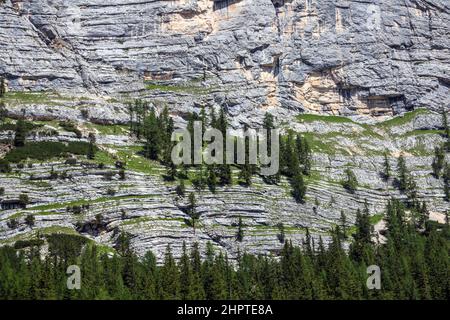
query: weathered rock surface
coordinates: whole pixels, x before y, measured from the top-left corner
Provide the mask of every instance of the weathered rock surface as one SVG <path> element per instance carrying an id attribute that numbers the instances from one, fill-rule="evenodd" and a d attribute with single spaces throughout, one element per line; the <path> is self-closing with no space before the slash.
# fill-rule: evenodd
<path id="1" fill-rule="evenodd" d="M 219 187 L 215 195 L 207 190 L 196 192 L 201 217 L 195 232 L 188 222 L 189 218 L 185 211 L 188 199 L 177 196 L 174 183 L 167 183 L 162 177 L 166 170 L 155 163 L 147 172 L 126 169 L 126 178 L 121 180 L 115 167 L 100 168 L 95 164 L 81 163 L 70 165 L 59 162 L 36 164 L 31 168 L 13 168 L 13 174 L 0 175 L 0 185 L 6 188 L 1 200 L 17 200 L 22 192 L 28 194 L 31 202 L 26 209 L 9 209 L 0 211 L 0 245 L 35 237 L 38 232 L 77 232 L 107 246 L 113 246 L 119 230 L 126 231 L 133 235 L 132 244 L 140 255 L 152 249 L 161 260 L 166 247 L 169 243 L 176 257 L 180 256 L 183 240 L 188 244 L 198 242 L 203 249 L 209 240 L 219 249 L 227 251 L 231 258 L 244 251 L 256 254 L 275 253 L 282 248 L 279 237 L 278 223 L 283 223 L 286 231 L 286 238 L 299 245 L 304 238 L 307 226 L 315 239 L 322 235 L 325 242 L 329 240 L 329 230 L 339 222 L 341 209 L 346 212 L 349 225 L 354 222 L 356 210 L 363 209 L 366 200 L 372 215 L 382 215 L 390 198 L 406 199 L 406 195 L 402 194 L 394 187 L 393 180 L 385 181 L 381 176 L 384 160 L 383 153 L 386 149 L 391 154 L 390 163 L 395 177 L 396 157 L 403 151 L 408 166 L 418 186 L 418 200 L 426 202 L 428 208 L 433 215 L 441 217 L 450 209 L 450 204 L 444 200 L 443 181 L 433 176 L 431 166 L 434 147 L 445 141 L 438 130 L 429 132 L 430 128 L 440 129 L 440 123 L 433 113 L 416 112 L 414 116 L 408 115 L 407 120 L 394 126 L 370 127 L 351 122 L 343 124 L 318 121 L 303 123 L 296 129 L 300 132 L 313 132 L 323 142 L 338 146 L 335 150 L 315 151 L 311 177 L 305 177 L 308 188 L 305 204 L 296 203 L 290 193 L 289 183 L 284 178 L 280 185 L 266 185 L 260 177 L 255 176 L 252 187 L 244 187 L 237 184 L 226 188 Z M 123 147 L 137 144 L 135 140 L 122 134 L 114 135 L 100 135 L 96 138 L 104 151 L 114 153 L 132 150 L 128 157 L 137 157 L 133 147 Z M 354 195 L 345 190 L 339 182 L 345 178 L 344 170 L 350 166 L 360 184 Z M 60 132 L 55 136 L 29 135 L 28 140 L 72 141 L 78 139 L 70 133 Z M 243 219 L 245 236 L 242 242 L 236 241 L 238 217 Z M 26 226 L 24 219 L 28 213 L 36 216 L 36 225 L 32 228 Z M 7 224 L 12 217 L 19 220 L 18 229 L 10 229 Z M 102 228 L 96 228 L 94 222 L 98 213 L 102 215 Z M 378 128 L 378 137 L 365 133 L 370 128 Z M 84 205 L 80 213 L 75 213 L 71 207 Z M 59 174 L 59 179 L 51 179 L 51 170 Z M 195 191 L 189 185 L 186 192 Z M 342 126 L 352 129 L 347 132 Z M 423 120 L 426 113 L 428 118 Z"/>
<path id="2" fill-rule="evenodd" d="M 313 135 L 315 152 L 313 175 L 307 179 L 308 190 L 305 204 L 296 203 L 290 195 L 287 180 L 278 186 L 265 185 L 259 177 L 249 189 L 238 185 L 219 189 L 215 195 L 205 190 L 198 195 L 201 222 L 196 231 L 186 224 L 185 200 L 176 195 L 175 186 L 163 181 L 159 166 L 150 172 L 127 170 L 126 180 L 105 178 L 113 168 L 84 165 L 69 166 L 60 162 L 37 164 L 0 177 L 0 186 L 5 187 L 4 200 L 17 200 L 21 193 L 29 194 L 31 202 L 27 209 L 0 210 L 0 245 L 36 236 L 37 232 L 78 232 L 108 246 L 113 245 L 118 228 L 131 232 L 133 245 L 140 255 L 151 248 L 160 259 L 167 244 L 171 245 L 175 256 L 179 256 L 182 242 L 199 242 L 203 248 L 208 240 L 235 257 L 239 249 L 258 254 L 280 250 L 278 223 L 285 224 L 287 238 L 299 245 L 308 226 L 316 239 L 321 234 L 327 241 L 329 229 L 338 222 L 341 208 L 347 212 L 350 224 L 354 221 L 354 214 L 367 200 L 372 214 L 380 214 L 391 197 L 406 197 L 380 177 L 385 149 L 390 152 L 393 169 L 397 156 L 403 151 L 418 186 L 418 195 L 433 213 L 442 214 L 450 208 L 443 198 L 443 182 L 431 176 L 432 153 L 435 146 L 444 141 L 440 114 L 418 112 L 412 119 L 368 128 L 364 123 L 377 123 L 380 119 L 421 107 L 431 110 L 450 109 L 450 6 L 447 0 L 389 0 L 369 1 L 347 0 L 182 0 L 176 1 L 136 0 L 6 0 L 0 7 L 0 77 L 6 78 L 8 91 L 54 92 L 59 99 L 40 97 L 4 99 L 9 117 L 16 118 L 23 116 L 35 120 L 71 120 L 84 129 L 82 141 L 86 141 L 88 130 L 98 130 L 90 124 L 125 124 L 129 119 L 125 101 L 138 97 L 149 101 L 158 107 L 168 105 L 177 124 L 183 124 L 183 115 L 200 107 L 225 107 L 233 127 L 244 124 L 259 125 L 266 110 L 274 114 L 279 125 Z M 97 142 L 108 153 L 124 146 L 136 146 L 137 142 L 125 133 L 105 134 L 99 132 Z M 74 133 L 60 131 L 49 135 L 55 128 L 50 123 L 39 134 L 29 135 L 29 141 L 80 141 Z M 353 121 L 296 121 L 301 112 L 350 116 Z M 361 183 L 355 195 L 346 192 L 339 183 L 349 165 Z M 239 215 L 245 222 L 245 236 L 242 244 L 235 240 Z M 29 213 L 36 214 L 36 227 L 28 228 L 23 219 Z M 56 171 L 68 173 L 65 179 L 49 179 L 52 166 Z M 12 230 L 6 225 L 11 217 L 19 220 L 19 228 Z M 89 203 L 78 215 L 66 208 Z M 13 131 L 1 131 L 0 140 L 12 140 Z M 94 228 L 97 214 L 103 215 L 102 228 Z"/>

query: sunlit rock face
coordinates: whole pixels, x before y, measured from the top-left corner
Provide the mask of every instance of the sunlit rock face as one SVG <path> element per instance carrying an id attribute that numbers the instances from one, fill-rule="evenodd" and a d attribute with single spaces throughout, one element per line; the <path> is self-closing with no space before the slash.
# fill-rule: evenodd
<path id="1" fill-rule="evenodd" d="M 396 114 L 422 106 L 435 110 L 449 106 L 450 60 L 450 4 L 445 0 L 382 0 L 369 2 L 334 0 L 182 0 L 175 1 L 135 0 L 45 0 L 7 1 L 0 6 L 0 73 L 7 78 L 9 90 L 55 90 L 61 92 L 102 95 L 139 94 L 149 99 L 164 100 L 174 112 L 184 112 L 199 105 L 224 105 L 237 122 L 259 122 L 264 111 L 291 112 L 307 111 L 332 114 L 380 116 Z"/>

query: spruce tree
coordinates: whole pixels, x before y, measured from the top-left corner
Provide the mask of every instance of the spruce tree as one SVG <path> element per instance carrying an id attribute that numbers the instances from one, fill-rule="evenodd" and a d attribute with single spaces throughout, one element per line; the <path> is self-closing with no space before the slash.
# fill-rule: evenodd
<path id="1" fill-rule="evenodd" d="M 387 151 L 384 152 L 384 156 L 383 169 L 382 176 L 385 181 L 388 181 L 391 177 L 391 168 L 389 160 Z"/>
<path id="2" fill-rule="evenodd" d="M 251 168 L 249 164 L 245 164 L 241 166 L 241 169 L 239 175 L 239 179 L 242 181 L 240 182 L 246 186 L 251 186 L 252 182 L 252 177 Z"/>
<path id="3" fill-rule="evenodd" d="M 5 80 L 2 76 L 0 79 L 0 98 L 3 98 L 5 96 L 6 90 L 6 85 Z"/>
<path id="4" fill-rule="evenodd" d="M 208 169 L 208 176 L 207 183 L 209 188 L 212 193 L 215 193 L 216 191 L 216 187 L 218 183 L 218 180 L 216 171 L 216 167 L 215 165 L 211 165 L 207 167 Z"/>
<path id="5" fill-rule="evenodd" d="M 89 143 L 87 155 L 87 158 L 92 160 L 93 159 L 95 158 L 95 145 L 96 139 L 94 134 L 92 133 L 90 133 L 89 136 Z"/>
<path id="6" fill-rule="evenodd" d="M 35 224 L 35 219 L 34 215 L 30 214 L 28 214 L 25 219 L 25 221 L 26 225 L 28 225 L 31 229 Z"/>
<path id="7" fill-rule="evenodd" d="M 297 134 L 296 143 L 296 150 L 299 156 L 299 162 L 302 168 L 302 171 L 304 175 L 309 175 L 311 170 L 312 162 L 312 155 L 310 147 L 308 142 L 306 138 L 302 138 L 300 134 Z"/>
<path id="8" fill-rule="evenodd" d="M 444 145 L 439 147 L 435 147 L 435 156 L 432 163 L 433 174 L 437 180 L 438 178 L 439 180 L 443 167 L 444 169 L 445 157 L 445 149 Z"/>
<path id="9" fill-rule="evenodd" d="M 344 210 L 341 210 L 340 215 L 340 228 L 342 233 L 342 237 L 344 240 L 347 239 L 348 235 L 347 234 L 347 219 Z"/>
<path id="10" fill-rule="evenodd" d="M 182 253 L 179 264 L 180 276 L 180 298 L 183 300 L 191 300 L 196 298 L 193 291 L 194 283 L 194 277 L 186 248 L 186 244 L 183 240 Z"/>
<path id="11" fill-rule="evenodd" d="M 306 193 L 307 189 L 305 184 L 304 182 L 303 175 L 299 172 L 297 172 L 293 178 L 292 181 L 292 185 L 293 191 L 292 189 L 292 194 L 295 200 L 300 203 L 303 203 Z"/>
<path id="12" fill-rule="evenodd" d="M 145 146 L 145 156 L 150 159 L 154 160 L 158 160 L 161 148 L 161 131 L 156 114 L 154 108 L 152 108 L 148 116 L 144 120 L 144 133 L 146 141 Z"/>
<path id="13" fill-rule="evenodd" d="M 185 185 L 184 179 L 181 179 L 178 186 L 177 185 L 176 191 L 179 196 L 184 197 L 185 195 L 186 190 Z"/>
<path id="14" fill-rule="evenodd" d="M 231 166 L 227 164 L 221 164 L 223 165 L 218 165 L 218 173 L 221 185 L 231 185 L 233 180 L 232 179 L 232 175 Z"/>
<path id="15" fill-rule="evenodd" d="M 401 155 L 398 159 L 397 165 L 398 187 L 401 192 L 404 192 L 408 190 L 408 186 L 409 172 L 407 168 L 405 160 L 403 155 Z"/>
<path id="16" fill-rule="evenodd" d="M 21 119 L 19 119 L 16 124 L 15 134 L 14 141 L 14 146 L 17 147 L 23 147 L 25 144 L 25 142 L 27 134 L 27 127 L 25 121 Z"/>
<path id="17" fill-rule="evenodd" d="M 188 208 L 188 214 L 191 219 L 191 223 L 195 234 L 196 228 L 196 223 L 199 219 L 200 218 L 200 214 L 196 208 L 197 204 L 197 201 L 194 193 L 193 192 L 189 194 L 188 203 L 189 201 Z"/>

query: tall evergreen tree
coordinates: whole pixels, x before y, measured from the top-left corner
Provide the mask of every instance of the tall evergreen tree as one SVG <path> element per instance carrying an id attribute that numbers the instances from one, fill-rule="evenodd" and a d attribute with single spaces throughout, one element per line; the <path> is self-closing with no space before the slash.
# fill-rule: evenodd
<path id="1" fill-rule="evenodd" d="M 303 175 L 299 172 L 297 172 L 293 178 L 292 181 L 292 185 L 293 191 L 292 189 L 292 194 L 296 201 L 302 203 L 304 200 L 306 193 L 307 189 L 305 184 L 304 182 Z"/>
<path id="2" fill-rule="evenodd" d="M 387 181 L 391 178 L 391 166 L 389 160 L 387 151 L 385 151 L 384 154 L 383 170 L 382 175 L 384 180 Z"/>
<path id="3" fill-rule="evenodd" d="M 444 169 L 445 159 L 445 146 L 435 147 L 435 156 L 432 163 L 433 174 L 437 180 L 438 178 L 439 180 L 443 167 Z"/>
<path id="4" fill-rule="evenodd" d="M 160 275 L 159 292 L 161 299 L 168 300 L 176 300 L 180 298 L 180 281 L 179 270 L 175 261 L 172 254 L 170 245 L 168 245 L 165 252 L 164 263 L 160 271 Z"/>
<path id="5" fill-rule="evenodd" d="M 238 222 L 238 230 L 236 235 L 236 239 L 238 242 L 242 242 L 244 238 L 244 227 L 242 219 L 242 217 L 239 217 Z"/>
<path id="6" fill-rule="evenodd" d="M 145 153 L 146 157 L 153 160 L 157 160 L 160 152 L 161 142 L 161 133 L 156 115 L 154 108 L 152 108 L 148 116 L 144 120 L 144 132 L 146 141 L 145 146 Z"/>
<path id="7" fill-rule="evenodd" d="M 2 77 L 0 77 L 0 98 L 3 98 L 5 96 L 6 92 L 6 86 L 5 79 Z"/>
<path id="8" fill-rule="evenodd" d="M 28 132 L 26 124 L 24 120 L 20 119 L 19 119 L 16 124 L 15 134 L 14 141 L 14 146 L 17 147 L 23 147 L 25 144 L 26 137 Z"/>
<path id="9" fill-rule="evenodd" d="M 197 201 L 194 193 L 193 192 L 189 194 L 188 202 L 189 200 L 188 209 L 188 215 L 189 215 L 191 219 L 191 223 L 195 233 L 197 221 L 199 220 L 200 216 L 200 214 L 196 207 L 197 205 Z"/>

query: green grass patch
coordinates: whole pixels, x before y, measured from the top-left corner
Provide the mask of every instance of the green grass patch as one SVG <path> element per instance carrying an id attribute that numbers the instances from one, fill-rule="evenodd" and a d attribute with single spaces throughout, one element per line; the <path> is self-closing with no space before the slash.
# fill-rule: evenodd
<path id="1" fill-rule="evenodd" d="M 346 117 L 336 116 L 317 115 L 315 114 L 301 114 L 296 117 L 299 122 L 311 122 L 320 121 L 332 123 L 353 123 L 355 122 Z"/>
<path id="2" fill-rule="evenodd" d="M 42 205 L 28 208 L 27 211 L 46 211 L 59 209 L 76 206 L 88 205 L 106 202 L 113 201 L 117 201 L 129 199 L 140 199 L 151 198 L 156 195 L 123 195 L 125 196 L 106 197 L 102 197 L 90 200 L 84 199 L 78 200 L 62 203 L 54 203 L 46 205 Z"/>
<path id="3" fill-rule="evenodd" d="M 0 102 L 12 104 L 39 104 L 56 105 L 58 101 L 68 101 L 72 98 L 62 96 L 57 93 L 53 92 L 37 92 L 15 91 L 7 92 L 3 98 L 0 98 Z"/>
<path id="4" fill-rule="evenodd" d="M 208 94 L 213 90 L 212 88 L 202 87 L 198 85 L 195 84 L 197 83 L 188 83 L 181 85 L 167 85 L 159 83 L 151 83 L 147 82 L 146 85 L 146 89 L 152 91 L 183 93 L 198 95 L 203 95 Z"/>
<path id="5" fill-rule="evenodd" d="M 97 130 L 100 134 L 105 135 L 125 135 L 129 133 L 129 127 L 126 125 L 105 125 L 89 123 L 85 125 L 87 126 L 86 127 Z"/>
<path id="6" fill-rule="evenodd" d="M 422 114 L 427 114 L 430 112 L 426 109 L 421 108 L 410 112 L 404 113 L 403 115 L 395 117 L 395 118 L 387 120 L 378 124 L 378 126 L 384 127 L 388 127 L 399 126 L 407 123 L 413 120 L 417 115 Z"/>

